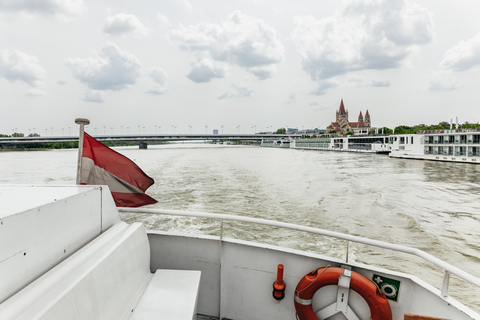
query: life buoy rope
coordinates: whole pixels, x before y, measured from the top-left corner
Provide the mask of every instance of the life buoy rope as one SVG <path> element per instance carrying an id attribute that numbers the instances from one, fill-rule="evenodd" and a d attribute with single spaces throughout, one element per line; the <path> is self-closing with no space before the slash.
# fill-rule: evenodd
<path id="1" fill-rule="evenodd" d="M 312 306 L 312 299 L 315 293 L 321 288 L 328 285 L 337 285 L 339 280 L 339 276 L 344 274 L 346 269 L 334 267 L 326 267 L 324 268 L 319 268 L 305 275 L 299 282 L 295 291 L 294 303 L 298 319 L 303 320 L 319 320 L 316 316 Z M 351 272 L 350 289 L 358 293 L 366 302 L 369 306 L 372 320 L 392 320 L 391 308 L 388 301 L 375 283 L 367 278 L 353 271 Z"/>

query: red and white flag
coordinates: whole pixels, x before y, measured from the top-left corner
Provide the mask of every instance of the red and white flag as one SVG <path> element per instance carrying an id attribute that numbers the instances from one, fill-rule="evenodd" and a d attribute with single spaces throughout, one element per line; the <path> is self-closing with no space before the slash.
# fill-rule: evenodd
<path id="1" fill-rule="evenodd" d="M 99 142 L 86 133 L 84 133 L 83 148 L 83 153 L 81 161 L 81 165 L 80 184 L 99 185 L 108 185 L 110 189 L 117 207 L 136 207 L 156 203 L 156 200 L 145 194 L 146 189 L 154 184 L 154 180 L 145 174 L 134 162 L 122 155 Z"/>

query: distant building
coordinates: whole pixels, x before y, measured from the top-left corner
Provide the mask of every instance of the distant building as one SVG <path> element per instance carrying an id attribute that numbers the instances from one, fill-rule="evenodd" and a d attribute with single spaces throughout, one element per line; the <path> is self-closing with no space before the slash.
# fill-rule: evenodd
<path id="1" fill-rule="evenodd" d="M 348 117 L 348 111 L 345 110 L 344 104 L 342 99 L 339 109 L 336 113 L 336 121 L 331 123 L 326 129 L 327 134 L 328 133 L 333 130 L 340 134 L 345 134 L 348 132 L 357 133 L 355 134 L 368 133 L 371 128 L 371 119 L 368 110 L 367 110 L 364 118 L 361 111 L 358 117 L 358 122 L 349 122 Z"/>
<path id="2" fill-rule="evenodd" d="M 214 135 L 218 134 L 218 129 L 214 129 L 213 132 Z"/>

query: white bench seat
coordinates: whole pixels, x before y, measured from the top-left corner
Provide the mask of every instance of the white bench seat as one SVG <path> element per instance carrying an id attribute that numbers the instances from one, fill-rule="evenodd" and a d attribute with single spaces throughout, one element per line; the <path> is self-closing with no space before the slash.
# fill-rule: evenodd
<path id="1" fill-rule="evenodd" d="M 188 319 L 171 317 L 170 308 L 174 303 L 166 297 L 180 297 L 179 290 L 185 291 L 178 300 L 177 308 L 194 312 L 196 304 L 191 302 L 198 291 L 200 271 L 189 271 L 161 270 L 154 277 L 150 270 L 150 249 L 148 239 L 143 224 L 137 223 L 128 226 L 125 222 L 119 222 L 114 226 L 8 299 L 0 305 L 0 320 L 63 319 L 96 319 L 107 320 L 130 319 L 137 309 L 140 319 Z M 184 279 L 189 279 L 189 284 L 183 283 Z"/>
<path id="2" fill-rule="evenodd" d="M 182 320 L 192 320 L 196 314 L 197 299 L 200 281 L 201 272 L 192 270 L 172 270 L 158 269 L 146 290 L 144 295 L 134 311 L 131 320 L 155 319 Z"/>

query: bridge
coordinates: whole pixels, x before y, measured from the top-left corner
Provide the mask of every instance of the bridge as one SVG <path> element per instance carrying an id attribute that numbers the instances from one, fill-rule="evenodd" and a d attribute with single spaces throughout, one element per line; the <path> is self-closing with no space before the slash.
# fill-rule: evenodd
<path id="1" fill-rule="evenodd" d="M 97 140 L 101 142 L 138 142 L 141 149 L 142 148 L 146 148 L 148 143 L 191 141 L 213 141 L 217 142 L 224 141 L 261 141 L 265 139 L 274 139 L 279 140 L 292 138 L 302 136 L 297 134 L 142 134 L 133 134 L 131 135 L 91 135 Z M 48 137 L 0 137 L 0 148 L 11 148 L 20 145 L 32 145 L 45 143 L 78 142 L 78 136 L 52 136 Z"/>

